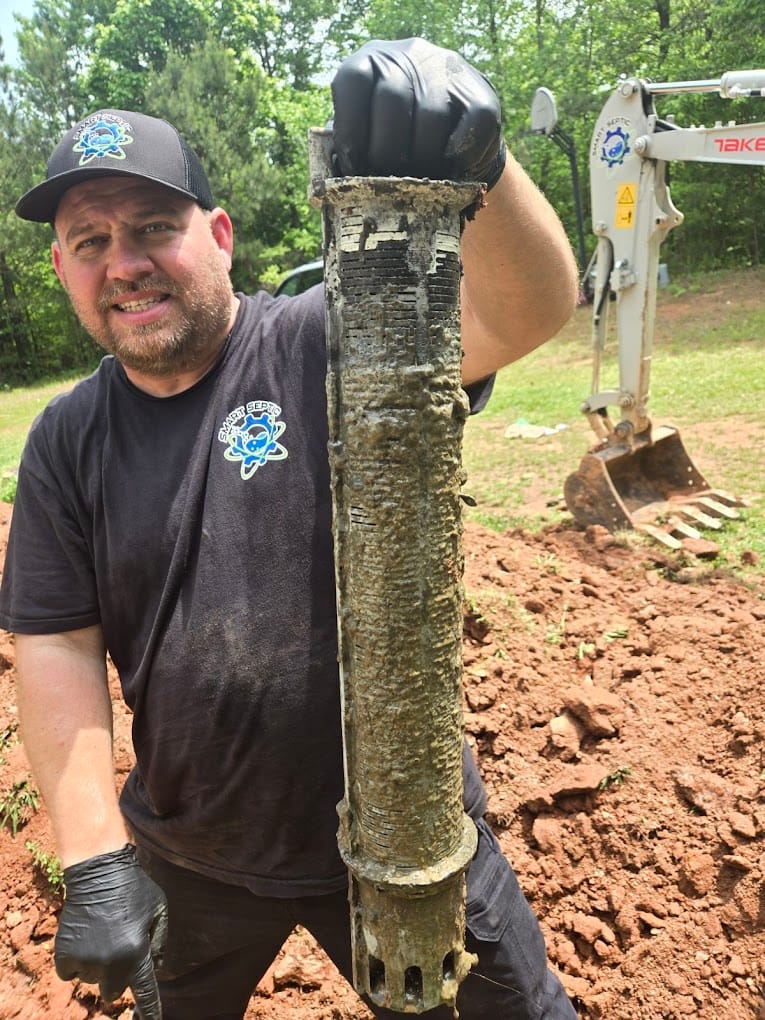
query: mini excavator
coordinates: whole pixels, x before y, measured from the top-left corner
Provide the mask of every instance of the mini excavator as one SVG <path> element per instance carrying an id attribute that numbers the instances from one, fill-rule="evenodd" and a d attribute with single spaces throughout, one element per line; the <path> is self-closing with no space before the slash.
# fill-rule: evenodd
<path id="1" fill-rule="evenodd" d="M 653 427 L 647 411 L 661 243 L 684 218 L 671 201 L 666 170 L 668 162 L 676 160 L 765 166 L 765 123 L 718 123 L 711 127 L 678 127 L 672 119 L 660 120 L 655 110 L 654 97 L 680 93 L 717 93 L 725 99 L 765 96 L 765 69 L 725 73 L 719 80 L 655 83 L 635 77 L 622 79 L 608 99 L 595 126 L 590 149 L 590 169 L 593 231 L 598 239 L 594 258 L 593 311 L 593 390 L 581 407 L 598 439 L 564 486 L 567 507 L 580 524 L 600 524 L 611 530 L 638 529 L 676 549 L 685 537 L 699 538 L 698 528 L 719 528 L 726 519 L 739 517 L 736 507 L 743 505 L 736 497 L 712 488 L 690 459 L 675 426 Z M 618 350 L 619 387 L 602 389 L 600 378 L 609 314 L 615 315 Z"/>

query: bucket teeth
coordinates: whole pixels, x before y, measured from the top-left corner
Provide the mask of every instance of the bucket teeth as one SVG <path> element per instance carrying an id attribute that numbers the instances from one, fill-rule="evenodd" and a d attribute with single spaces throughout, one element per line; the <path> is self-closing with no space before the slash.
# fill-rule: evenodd
<path id="1" fill-rule="evenodd" d="M 703 526 L 710 529 L 719 530 L 722 526 L 719 518 L 711 516 L 689 503 L 678 507 L 678 512 L 686 515 Z"/>
<path id="2" fill-rule="evenodd" d="M 674 550 L 678 550 L 682 548 L 682 543 L 667 530 L 657 526 L 648 523 L 636 525 L 635 530 L 644 534 Z"/>
<path id="3" fill-rule="evenodd" d="M 672 517 L 668 522 L 669 530 L 680 534 L 684 537 L 696 540 L 701 538 L 701 534 L 699 530 L 677 517 Z"/>
<path id="4" fill-rule="evenodd" d="M 665 426 L 655 430 L 653 438 L 632 447 L 616 444 L 598 444 L 583 457 L 578 470 L 567 478 L 564 487 L 566 505 L 576 520 L 585 526 L 598 524 L 612 531 L 635 528 L 671 548 L 678 548 L 677 542 L 686 539 L 700 540 L 700 529 L 719 530 L 726 521 L 740 519 L 739 507 L 746 505 L 744 501 L 722 490 L 711 488 L 689 457 L 676 428 Z"/>
<path id="5" fill-rule="evenodd" d="M 723 517 L 731 520 L 740 519 L 740 515 L 736 509 L 731 505 L 720 500 L 720 494 L 716 493 L 710 494 L 712 495 L 699 497 L 696 501 L 719 517 Z"/>

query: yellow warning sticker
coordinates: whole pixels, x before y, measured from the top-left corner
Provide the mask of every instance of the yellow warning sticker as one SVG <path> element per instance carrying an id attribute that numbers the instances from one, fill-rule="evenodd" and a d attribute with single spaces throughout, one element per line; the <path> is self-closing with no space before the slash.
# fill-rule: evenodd
<path id="1" fill-rule="evenodd" d="M 629 229 L 634 228 L 637 189 L 637 185 L 632 183 L 622 184 L 618 189 L 616 200 L 615 224 L 616 228 Z"/>

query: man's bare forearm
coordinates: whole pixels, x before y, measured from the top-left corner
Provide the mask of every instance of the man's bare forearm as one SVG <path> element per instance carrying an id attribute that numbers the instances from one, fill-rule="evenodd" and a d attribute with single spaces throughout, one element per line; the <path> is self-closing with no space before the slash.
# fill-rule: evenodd
<path id="1" fill-rule="evenodd" d="M 486 197 L 486 205 L 466 227 L 462 241 L 462 255 L 464 270 L 462 292 L 463 382 L 468 383 L 484 377 L 524 355 L 557 333 L 572 314 L 576 304 L 578 271 L 571 247 L 556 213 L 509 152 L 503 176 Z"/>
<path id="2" fill-rule="evenodd" d="M 114 774 L 112 740 L 112 711 L 106 673 L 104 645 L 99 626 L 52 635 L 16 635 L 16 661 L 18 676 L 18 703 L 22 737 L 32 770 L 52 822 L 59 856 L 64 867 L 124 845 L 128 837 L 118 804 Z"/>

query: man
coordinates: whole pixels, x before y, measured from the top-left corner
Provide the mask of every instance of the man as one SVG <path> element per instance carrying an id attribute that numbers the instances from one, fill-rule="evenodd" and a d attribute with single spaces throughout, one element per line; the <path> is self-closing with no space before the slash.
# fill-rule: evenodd
<path id="1" fill-rule="evenodd" d="M 98 111 L 69 131 L 51 155 L 46 180 L 19 199 L 18 215 L 54 225 L 53 265 L 80 319 L 110 356 L 70 394 L 53 402 L 32 428 L 23 458 L 0 602 L 0 624 L 16 633 L 19 711 L 26 750 L 51 818 L 68 890 L 54 950 L 59 975 L 98 983 L 107 1001 L 131 987 L 142 1020 L 241 1020 L 254 987 L 296 923 L 310 929 L 347 978 L 351 973 L 346 873 L 337 851 L 335 806 L 343 794 L 326 434 L 324 322 L 321 287 L 293 299 L 234 295 L 229 280 L 233 243 L 231 219 L 215 204 L 199 160 L 170 125 L 135 112 Z M 575 262 L 556 216 L 503 146 L 497 97 L 488 82 L 457 55 L 419 40 L 369 43 L 342 65 L 333 83 L 335 151 L 339 174 L 390 174 L 486 180 L 486 206 L 464 230 L 462 299 L 463 381 L 475 406 L 486 400 L 494 371 L 550 337 L 572 312 L 576 294 Z M 468 872 L 468 945 L 480 962 L 461 987 L 458 1003 L 463 1020 L 576 1016 L 547 964 L 541 933 L 482 815 L 486 802 L 473 760 L 466 754 L 465 803 L 479 830 L 479 848 Z M 113 771 L 105 651 L 119 670 L 123 694 L 134 715 L 133 734 L 137 763 L 117 801 Z M 235 441 L 249 432 L 264 453 L 244 472 Z"/>

